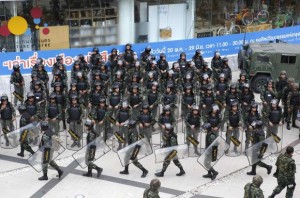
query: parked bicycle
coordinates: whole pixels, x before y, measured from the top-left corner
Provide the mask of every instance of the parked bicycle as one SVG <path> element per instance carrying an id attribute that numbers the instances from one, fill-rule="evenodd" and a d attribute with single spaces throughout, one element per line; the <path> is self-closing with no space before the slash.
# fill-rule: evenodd
<path id="1" fill-rule="evenodd" d="M 277 14 L 275 19 L 273 19 L 273 25 L 277 27 L 277 28 L 282 27 L 289 27 L 294 25 L 293 12 L 289 10 L 281 10 L 279 14 Z"/>
<path id="2" fill-rule="evenodd" d="M 226 24 L 225 25 L 225 26 L 219 29 L 217 33 L 220 36 L 231 34 L 239 34 L 241 33 L 241 29 L 240 26 L 236 25 L 235 23 L 235 19 L 233 19 L 232 21 L 231 19 L 231 24 L 229 28 L 228 28 Z"/>
<path id="3" fill-rule="evenodd" d="M 269 12 L 266 10 L 261 10 L 257 12 L 256 12 L 253 10 L 249 11 L 248 11 L 244 13 L 242 19 L 242 23 L 245 25 L 250 25 L 254 22 L 257 22 L 263 24 L 263 23 L 267 23 L 269 19 Z"/>

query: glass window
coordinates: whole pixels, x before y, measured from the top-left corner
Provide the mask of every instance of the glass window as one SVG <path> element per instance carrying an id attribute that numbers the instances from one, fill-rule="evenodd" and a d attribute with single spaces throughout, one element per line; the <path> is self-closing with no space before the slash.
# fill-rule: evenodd
<path id="1" fill-rule="evenodd" d="M 257 61 L 264 62 L 269 62 L 269 57 L 264 55 L 257 55 Z"/>
<path id="2" fill-rule="evenodd" d="M 296 56 L 294 55 L 282 55 L 281 58 L 281 63 L 290 64 L 295 64 L 296 62 Z"/>

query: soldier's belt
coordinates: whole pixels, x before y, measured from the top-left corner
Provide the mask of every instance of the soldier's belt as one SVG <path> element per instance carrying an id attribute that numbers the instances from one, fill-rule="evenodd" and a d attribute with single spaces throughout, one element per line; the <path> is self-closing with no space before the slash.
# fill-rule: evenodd
<path id="1" fill-rule="evenodd" d="M 117 132 L 114 133 L 115 136 L 121 143 L 125 143 L 125 139 Z"/>
<path id="2" fill-rule="evenodd" d="M 263 143 L 260 148 L 259 155 L 258 154 L 258 159 L 262 159 L 265 152 L 266 152 L 268 145 L 267 143 Z"/>
<path id="3" fill-rule="evenodd" d="M 135 160 L 141 148 L 141 146 L 137 144 L 138 145 L 135 145 L 134 149 L 130 158 L 130 160 Z"/>
<path id="4" fill-rule="evenodd" d="M 218 146 L 216 145 L 217 146 L 212 146 L 212 162 L 215 162 L 217 159 L 218 150 Z"/>
<path id="5" fill-rule="evenodd" d="M 21 101 L 23 100 L 23 96 L 19 94 L 15 91 L 14 90 L 13 94 L 15 97 Z"/>
<path id="6" fill-rule="evenodd" d="M 26 139 L 29 132 L 28 130 L 24 130 L 20 138 L 20 142 L 23 143 Z"/>
<path id="7" fill-rule="evenodd" d="M 10 132 L 7 128 L 2 128 L 3 133 L 6 134 Z"/>
<path id="8" fill-rule="evenodd" d="M 199 143 L 199 141 L 198 141 L 190 135 L 187 137 L 187 140 L 195 146 L 197 146 Z"/>
<path id="9" fill-rule="evenodd" d="M 236 137 L 232 136 L 231 135 L 230 139 L 232 143 L 236 146 L 239 146 L 241 143 Z"/>
<path id="10" fill-rule="evenodd" d="M 172 150 L 167 156 L 165 159 L 167 161 L 171 161 L 177 154 L 177 150 Z"/>
<path id="11" fill-rule="evenodd" d="M 271 134 L 277 144 L 278 143 L 281 141 L 281 138 L 275 134 L 273 133 L 271 133 Z"/>
<path id="12" fill-rule="evenodd" d="M 73 130 L 69 129 L 68 131 L 71 136 L 74 140 L 79 141 L 80 139 L 80 138 Z"/>

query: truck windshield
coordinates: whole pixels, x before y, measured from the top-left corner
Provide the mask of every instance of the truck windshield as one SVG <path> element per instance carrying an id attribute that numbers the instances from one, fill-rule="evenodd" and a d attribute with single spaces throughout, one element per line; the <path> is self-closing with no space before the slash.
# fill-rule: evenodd
<path id="1" fill-rule="evenodd" d="M 257 61 L 264 62 L 269 62 L 269 57 L 264 55 L 257 55 Z"/>

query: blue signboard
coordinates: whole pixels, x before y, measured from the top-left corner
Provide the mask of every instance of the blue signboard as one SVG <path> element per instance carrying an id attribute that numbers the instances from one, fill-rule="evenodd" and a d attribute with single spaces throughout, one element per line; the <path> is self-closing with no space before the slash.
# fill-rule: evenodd
<path id="1" fill-rule="evenodd" d="M 159 53 L 165 53 L 168 61 L 173 62 L 177 60 L 181 52 L 185 52 L 188 59 L 191 59 L 197 49 L 201 50 L 204 57 L 212 57 L 215 51 L 220 51 L 221 56 L 225 56 L 237 54 L 243 43 L 245 37 L 245 43 L 264 42 L 274 41 L 275 39 L 279 39 L 289 43 L 300 43 L 300 26 L 295 26 L 286 28 L 276 29 L 258 32 L 253 32 L 245 34 L 238 34 L 214 37 L 192 39 L 173 41 L 135 44 L 131 48 L 139 55 L 147 46 L 151 46 L 152 50 L 151 53 L 159 58 Z M 0 75 L 11 75 L 12 65 L 16 63 L 20 64 L 22 73 L 27 74 L 31 72 L 31 68 L 34 64 L 36 59 L 39 57 L 43 58 L 47 70 L 50 71 L 52 66 L 56 61 L 55 57 L 59 55 L 63 56 L 65 65 L 66 65 L 68 70 L 70 70 L 76 56 L 82 53 L 88 59 L 93 48 L 74 48 L 72 49 L 67 49 L 43 51 L 21 52 L 12 52 L 0 54 Z M 99 47 L 102 56 L 106 61 L 109 55 L 109 54 L 114 47 L 121 53 L 123 52 L 125 48 L 123 44 L 118 46 L 104 46 Z"/>

